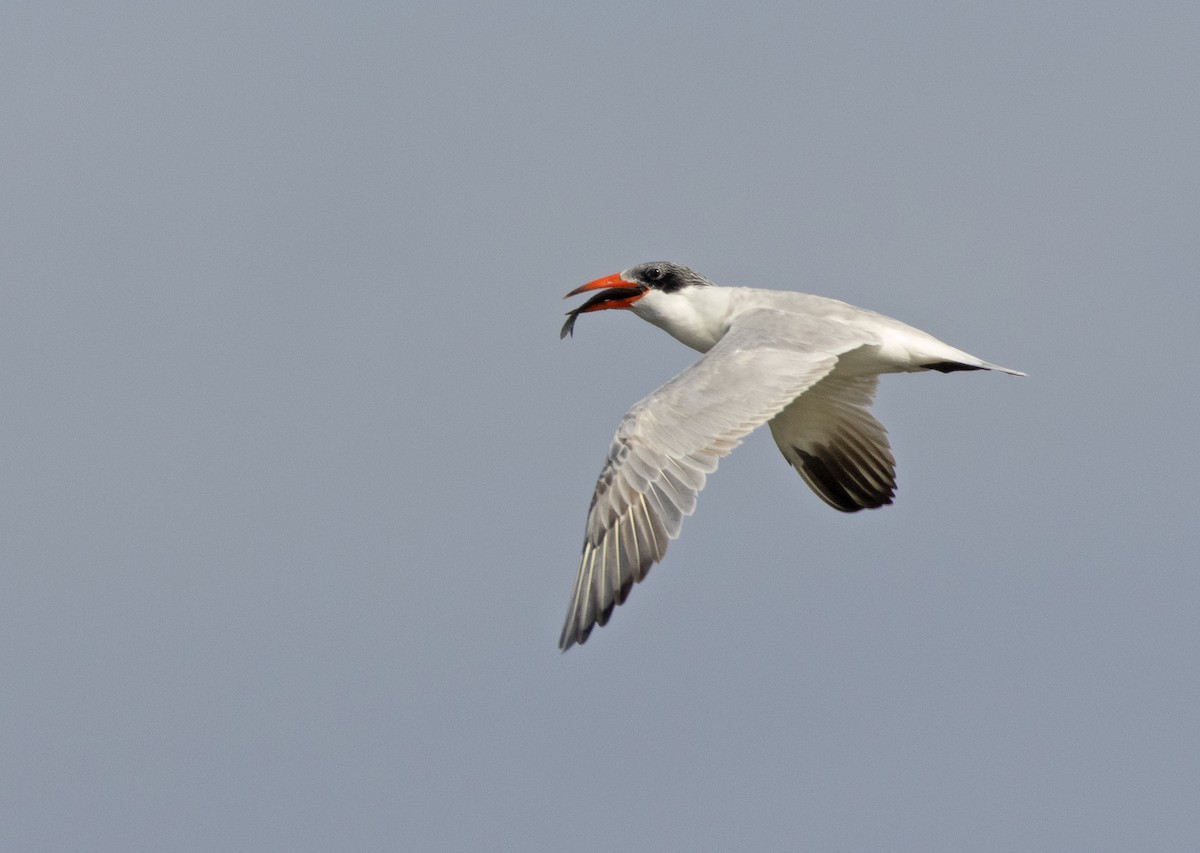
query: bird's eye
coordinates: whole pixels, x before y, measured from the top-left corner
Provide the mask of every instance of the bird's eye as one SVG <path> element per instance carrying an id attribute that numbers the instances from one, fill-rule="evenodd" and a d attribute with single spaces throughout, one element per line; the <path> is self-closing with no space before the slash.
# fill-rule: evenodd
<path id="1" fill-rule="evenodd" d="M 664 271 L 658 267 L 651 267 L 645 271 L 645 278 L 649 281 L 660 281 L 664 276 Z"/>

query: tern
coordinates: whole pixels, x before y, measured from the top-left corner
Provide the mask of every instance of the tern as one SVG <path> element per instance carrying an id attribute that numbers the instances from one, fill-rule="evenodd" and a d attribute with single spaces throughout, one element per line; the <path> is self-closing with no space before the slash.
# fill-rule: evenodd
<path id="1" fill-rule="evenodd" d="M 817 495 L 835 509 L 849 513 L 891 504 L 895 493 L 895 463 L 884 426 L 869 412 L 881 374 L 898 372 L 992 370 L 1020 376 L 1026 375 L 982 360 L 895 319 L 830 298 L 796 292 L 717 286 L 686 266 L 652 261 L 591 281 L 566 295 L 600 291 L 569 313 L 559 337 L 571 335 L 579 313 L 626 308 L 704 356 L 636 404 L 622 418 L 592 496 L 576 582 L 558 647 L 564 651 L 586 641 L 594 626 L 607 624 L 613 610 L 664 556 L 669 540 L 679 537 L 684 517 L 691 515 L 707 478 L 748 433 L 766 421 L 782 454 Z"/>

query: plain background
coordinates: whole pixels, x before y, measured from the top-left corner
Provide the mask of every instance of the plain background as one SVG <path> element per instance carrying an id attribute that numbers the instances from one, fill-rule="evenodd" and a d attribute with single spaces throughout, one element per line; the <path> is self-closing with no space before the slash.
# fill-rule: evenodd
<path id="1" fill-rule="evenodd" d="M 1164 851 L 1200 849 L 1200 584 L 1195 340 L 1200 262 L 1200 11 L 1195 3 L 438 3 L 5 3 L 0 11 L 0 847 L 5 850 L 483 850 Z M 557 652 L 592 486 L 621 413 L 695 355 L 629 314 L 590 315 L 561 343 L 562 293 L 598 276 L 659 258 L 687 263 L 718 282 L 821 292 L 896 316 L 982 357 L 1029 372 L 886 377 L 875 412 L 891 430 L 901 486 L 893 508 L 843 517 L 813 497 L 762 432 L 722 464 L 666 560 L 584 648 Z"/>

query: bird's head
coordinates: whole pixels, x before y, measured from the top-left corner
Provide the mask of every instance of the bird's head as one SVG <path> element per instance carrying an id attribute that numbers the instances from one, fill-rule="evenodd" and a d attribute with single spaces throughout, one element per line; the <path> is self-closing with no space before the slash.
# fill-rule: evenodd
<path id="1" fill-rule="evenodd" d="M 632 267 L 621 272 L 600 278 L 583 285 L 568 293 L 565 298 L 569 298 L 587 291 L 600 290 L 579 307 L 568 312 L 568 318 L 561 331 L 560 339 L 573 333 L 573 326 L 579 314 L 602 310 L 618 308 L 627 309 L 651 292 L 666 294 L 676 293 L 690 287 L 713 286 L 710 282 L 686 266 L 669 262 L 649 262 Z"/>

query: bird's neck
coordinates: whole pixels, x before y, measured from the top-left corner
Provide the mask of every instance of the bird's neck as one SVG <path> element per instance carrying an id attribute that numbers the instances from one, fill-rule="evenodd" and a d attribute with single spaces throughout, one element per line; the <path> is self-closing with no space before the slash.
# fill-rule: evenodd
<path id="1" fill-rule="evenodd" d="M 631 310 L 640 317 L 662 329 L 685 345 L 703 353 L 712 348 L 724 335 L 729 327 L 731 289 L 714 286 L 693 286 L 673 293 L 649 292 L 631 306 Z"/>

